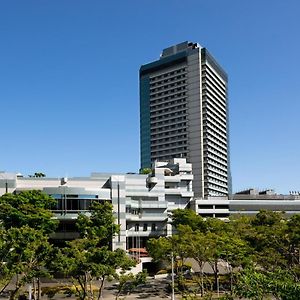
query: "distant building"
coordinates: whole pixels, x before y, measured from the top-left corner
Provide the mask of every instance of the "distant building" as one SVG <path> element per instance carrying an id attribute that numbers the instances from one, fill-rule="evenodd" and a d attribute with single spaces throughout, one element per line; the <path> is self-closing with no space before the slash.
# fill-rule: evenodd
<path id="1" fill-rule="evenodd" d="M 286 216 L 288 217 L 292 215 L 300 213 L 300 193 L 293 193 L 289 195 L 279 195 L 270 189 L 260 191 L 256 189 L 249 189 L 233 194 L 229 200 L 225 197 L 211 197 L 208 199 L 204 199 L 195 197 L 191 202 L 191 208 L 196 211 L 196 213 L 205 218 L 210 217 L 225 219 L 232 215 L 255 215 L 261 210 L 281 212 L 285 212 Z"/>
<path id="2" fill-rule="evenodd" d="M 250 189 L 236 193 L 232 196 L 232 200 L 229 201 L 230 214 L 233 215 L 239 214 L 244 215 L 255 215 L 261 210 L 275 211 L 279 212 L 284 211 L 288 217 L 289 216 L 300 213 L 300 194 L 296 193 L 288 195 L 283 195 L 277 194 L 271 189 L 259 191 L 255 189 Z"/>
<path id="3" fill-rule="evenodd" d="M 140 71 L 140 131 L 141 153 L 141 168 L 150 167 L 152 162 L 181 157 L 192 163 L 194 177 L 193 188 L 196 196 L 205 199 L 211 196 L 228 196 L 231 192 L 231 183 L 229 151 L 228 100 L 228 83 L 227 74 L 207 50 L 198 44 L 189 42 L 184 42 L 163 50 L 159 60 L 141 66 Z"/>

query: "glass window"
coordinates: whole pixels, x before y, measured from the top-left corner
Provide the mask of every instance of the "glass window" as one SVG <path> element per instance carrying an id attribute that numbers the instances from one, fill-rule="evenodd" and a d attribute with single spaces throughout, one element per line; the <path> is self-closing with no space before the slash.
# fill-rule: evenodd
<path id="1" fill-rule="evenodd" d="M 148 229 L 148 224 L 146 223 L 144 223 L 143 227 L 143 231 L 147 231 Z"/>

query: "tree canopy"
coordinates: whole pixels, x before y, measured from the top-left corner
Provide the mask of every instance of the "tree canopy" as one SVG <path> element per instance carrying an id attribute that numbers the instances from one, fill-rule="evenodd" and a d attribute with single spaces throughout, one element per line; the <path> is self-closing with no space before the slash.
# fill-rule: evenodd
<path id="1" fill-rule="evenodd" d="M 200 272 L 193 277 L 199 286 L 199 291 L 202 295 L 210 289 L 203 271 L 204 264 L 208 262 L 214 274 L 214 289 L 219 291 L 220 285 L 219 263 L 226 267 L 229 278 L 223 282 L 223 288 L 233 295 L 255 300 L 259 300 L 266 296 L 272 296 L 278 299 L 294 300 L 299 299 L 300 261 L 300 215 L 295 215 L 288 219 L 284 213 L 263 211 L 254 216 L 241 216 L 233 217 L 226 221 L 211 218 L 203 219 L 191 210 L 175 210 L 172 216 L 174 228 L 176 232 L 173 236 L 150 239 L 147 247 L 150 254 L 156 261 L 169 261 L 172 253 L 176 263 L 181 262 L 181 266 L 189 258 L 193 258 L 198 265 Z M 186 294 L 186 286 L 181 282 L 184 278 L 185 269 L 176 267 L 177 280 L 178 287 L 183 288 L 182 292 Z"/>
<path id="2" fill-rule="evenodd" d="M 69 242 L 66 247 L 58 251 L 56 258 L 52 265 L 53 269 L 61 272 L 70 277 L 76 290 L 76 295 L 82 300 L 99 298 L 100 299 L 106 278 L 118 278 L 118 274 L 117 270 L 127 270 L 135 265 L 136 261 L 128 257 L 125 251 L 120 249 L 112 250 L 110 246 L 113 236 L 118 232 L 119 228 L 115 223 L 112 204 L 108 202 L 101 203 L 95 202 L 90 209 L 90 216 L 82 215 L 78 216 L 77 225 L 80 234 L 80 238 Z M 92 281 L 98 281 L 99 285 L 99 289 L 96 293 L 92 287 Z"/>
<path id="3" fill-rule="evenodd" d="M 53 249 L 49 242 L 49 234 L 53 232 L 56 228 L 58 223 L 53 214 L 49 209 L 55 203 L 54 199 L 45 194 L 40 191 L 25 191 L 15 194 L 6 194 L 0 197 L 0 222 L 1 226 L 0 245 L 0 260 L 1 292 L 5 289 L 14 276 L 18 274 L 18 280 L 10 294 L 10 299 L 15 299 L 24 285 L 41 276 L 51 276 L 45 267 L 48 265 L 50 255 Z"/>
<path id="4" fill-rule="evenodd" d="M 57 227 L 58 223 L 50 209 L 56 204 L 56 200 L 44 193 L 40 191 L 36 190 L 31 190 L 29 191 L 24 191 L 16 194 L 12 194 L 8 193 L 0 197 L 0 218 L 2 226 L 6 229 L 13 227 L 21 227 L 27 225 L 32 228 L 38 230 L 42 230 L 46 234 L 54 232 Z"/>

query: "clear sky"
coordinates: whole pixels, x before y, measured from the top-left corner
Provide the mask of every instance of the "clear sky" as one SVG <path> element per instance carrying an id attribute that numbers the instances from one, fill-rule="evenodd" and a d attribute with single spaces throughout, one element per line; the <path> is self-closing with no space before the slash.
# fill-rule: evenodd
<path id="1" fill-rule="evenodd" d="M 111 1 L 89 0 L 7 0 L 0 3 L 0 139 L 0 170 L 21 172 L 25 175 L 43 171 L 48 176 L 88 176 L 92 171 L 107 172 L 136 172 L 139 167 L 139 101 L 138 72 L 140 65 L 158 59 L 162 49 L 174 44 L 187 40 L 199 43 L 210 51 L 229 74 L 231 163 L 234 192 L 247 187 L 273 188 L 280 193 L 287 193 L 291 190 L 300 190 L 300 134 L 300 0 L 294 0 L 144 0 Z"/>

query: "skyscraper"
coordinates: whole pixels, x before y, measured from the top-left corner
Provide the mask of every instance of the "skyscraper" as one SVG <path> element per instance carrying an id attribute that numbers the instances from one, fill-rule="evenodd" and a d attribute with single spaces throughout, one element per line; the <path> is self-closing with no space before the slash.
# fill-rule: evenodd
<path id="1" fill-rule="evenodd" d="M 194 176 L 193 189 L 196 196 L 206 198 L 210 196 L 226 196 L 231 193 L 231 183 L 229 153 L 227 77 L 226 73 L 206 49 L 196 43 L 184 42 L 163 50 L 159 60 L 141 66 L 140 71 L 140 132 L 141 154 L 141 168 L 150 167 L 152 162 L 158 160 L 166 160 L 176 157 L 183 157 L 192 163 Z"/>

